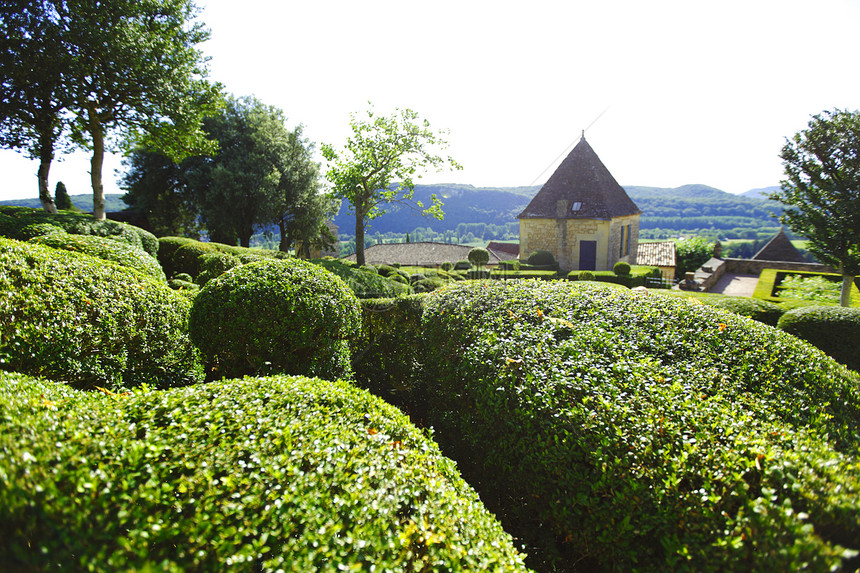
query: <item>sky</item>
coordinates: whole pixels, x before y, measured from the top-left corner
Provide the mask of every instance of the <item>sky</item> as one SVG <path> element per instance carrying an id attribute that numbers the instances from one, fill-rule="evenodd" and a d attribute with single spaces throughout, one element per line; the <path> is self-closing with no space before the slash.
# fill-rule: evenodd
<path id="1" fill-rule="evenodd" d="M 354 0 L 197 0 L 212 37 L 200 47 L 210 59 L 210 77 L 235 96 L 251 95 L 284 111 L 291 129 L 300 123 L 311 142 L 341 146 L 349 135 L 350 114 L 364 115 L 371 101 L 377 113 L 389 114 L 397 108 L 412 108 L 435 129 L 447 129 L 448 153 L 464 166 L 460 171 L 425 174 L 417 183 L 453 183 L 505 187 L 542 184 L 586 129 L 585 138 L 620 184 L 662 187 L 704 184 L 735 193 L 779 184 L 784 172 L 778 155 L 787 137 L 806 127 L 811 116 L 832 108 L 860 110 L 860 0 L 613 0 L 519 1 L 435 0 L 431 2 Z M 11 150 L 0 151 L 0 199 L 36 197 L 36 162 Z M 89 193 L 89 153 L 77 152 L 52 165 L 50 187 L 63 180 L 70 194 Z M 105 160 L 105 193 L 120 193 L 116 171 L 123 166 L 115 154 Z"/>

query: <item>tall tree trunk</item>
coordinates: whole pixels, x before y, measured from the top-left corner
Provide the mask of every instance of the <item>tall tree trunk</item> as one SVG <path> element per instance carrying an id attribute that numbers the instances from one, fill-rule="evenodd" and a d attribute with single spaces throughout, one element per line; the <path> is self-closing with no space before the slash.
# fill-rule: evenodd
<path id="1" fill-rule="evenodd" d="M 359 265 L 365 265 L 365 260 L 364 246 L 365 242 L 365 233 L 364 218 L 359 207 L 356 205 L 356 222 L 355 226 L 356 256 L 356 260 Z"/>
<path id="2" fill-rule="evenodd" d="M 53 214 L 57 214 L 57 208 L 55 202 L 51 196 L 48 184 L 50 167 L 53 159 L 53 140 L 50 133 L 40 135 L 40 162 L 37 175 L 39 191 L 39 198 L 43 208 L 47 212 Z"/>
<path id="3" fill-rule="evenodd" d="M 106 220 L 105 206 L 104 191 L 102 181 L 102 172 L 104 156 L 104 135 L 102 123 L 98 120 L 95 109 L 90 108 L 88 117 L 89 123 L 89 131 L 92 138 L 93 149 L 93 153 L 91 161 L 91 181 L 93 192 L 93 215 L 96 220 Z"/>
<path id="4" fill-rule="evenodd" d="M 843 270 L 842 275 L 842 283 L 840 299 L 840 305 L 844 307 L 849 307 L 850 303 L 851 295 L 855 277 L 852 275 L 846 274 Z"/>
<path id="5" fill-rule="evenodd" d="M 280 217 L 278 221 L 280 236 L 279 250 L 283 252 L 288 252 L 291 242 L 288 236 L 287 231 L 286 224 L 283 217 Z"/>

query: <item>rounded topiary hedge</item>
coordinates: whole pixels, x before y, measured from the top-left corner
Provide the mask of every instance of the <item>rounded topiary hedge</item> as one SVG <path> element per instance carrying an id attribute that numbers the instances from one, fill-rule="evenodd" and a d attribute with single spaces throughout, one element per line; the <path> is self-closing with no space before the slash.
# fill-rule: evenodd
<path id="1" fill-rule="evenodd" d="M 813 306 L 794 309 L 787 312 L 779 318 L 778 324 L 779 328 L 812 344 L 843 364 L 856 371 L 860 371 L 860 308 L 827 306 Z"/>
<path id="2" fill-rule="evenodd" d="M 62 385 L 0 372 L 0 495 L 0 562 L 6 571 L 88 570 L 103 571 L 451 571 L 526 571 L 509 537 L 437 447 L 397 409 L 347 383 L 285 377 L 235 380 L 159 392 L 141 391 L 125 396 L 74 391 Z"/>
<path id="3" fill-rule="evenodd" d="M 147 383 L 158 387 L 185 384 L 199 379 L 197 355 L 187 335 L 187 321 L 190 304 L 188 300 L 170 289 L 166 283 L 90 256 L 33 244 L 0 238 L 0 367 L 68 382 L 79 387 L 103 386 L 109 388 Z"/>
<path id="4" fill-rule="evenodd" d="M 341 278 L 357 297 L 362 299 L 385 298 L 413 294 L 411 287 L 403 283 L 381 275 L 375 272 L 369 272 L 360 267 L 352 266 L 338 260 L 324 259 L 313 259 L 312 262 Z"/>
<path id="5" fill-rule="evenodd" d="M 50 234 L 51 230 L 45 225 L 56 227 L 70 234 L 81 235 L 94 235 L 126 243 L 142 249 L 154 258 L 157 254 L 159 245 L 158 239 L 146 230 L 128 224 L 110 220 L 95 220 L 91 215 L 82 213 L 63 212 L 58 214 L 50 214 L 42 210 L 12 206 L 0 206 L 0 235 L 19 240 L 27 240 L 42 234 Z"/>
<path id="6" fill-rule="evenodd" d="M 262 373 L 307 374 L 333 378 L 351 376 L 347 339 L 358 334 L 361 320 L 358 299 L 342 280 L 315 264 L 294 259 L 290 260 L 266 260 L 239 266 L 209 281 L 194 299 L 189 325 L 191 338 L 199 348 L 207 365 L 208 377 L 213 378 Z M 358 271 L 368 276 L 381 277 Z"/>
<path id="7" fill-rule="evenodd" d="M 706 305 L 581 282 L 492 281 L 456 284 L 426 296 L 423 318 L 426 352 L 421 401 L 428 406 L 426 424 L 508 531 L 525 542 L 533 567 L 548 570 L 743 571 L 855 569 L 860 540 L 857 500 L 860 495 L 860 378 L 813 347 L 770 327 Z"/>
<path id="8" fill-rule="evenodd" d="M 82 253 L 119 264 L 138 271 L 161 281 L 166 281 L 165 273 L 155 258 L 144 251 L 127 243 L 117 241 L 94 235 L 73 235 L 63 232 L 55 232 L 50 234 L 36 237 L 30 240 L 30 242 L 54 248 Z"/>
<path id="9" fill-rule="evenodd" d="M 617 275 L 622 276 L 626 276 L 630 275 L 631 271 L 631 267 L 629 263 L 623 261 L 619 261 L 614 264 L 613 268 L 613 272 Z"/>
<path id="10" fill-rule="evenodd" d="M 744 297 L 728 296 L 722 296 L 718 297 L 710 297 L 701 299 L 703 303 L 709 305 L 725 309 L 772 326 L 777 326 L 778 323 L 785 310 L 773 303 L 766 301 Z"/>
<path id="11" fill-rule="evenodd" d="M 545 250 L 537 250 L 530 254 L 526 262 L 530 265 L 541 267 L 552 267 L 558 265 L 552 253 Z"/>

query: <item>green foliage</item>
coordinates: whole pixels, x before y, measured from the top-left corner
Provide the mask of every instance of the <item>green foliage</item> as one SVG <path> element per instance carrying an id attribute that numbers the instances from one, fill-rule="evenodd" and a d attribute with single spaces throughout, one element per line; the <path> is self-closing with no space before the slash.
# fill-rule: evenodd
<path id="1" fill-rule="evenodd" d="M 621 276 L 630 276 L 631 267 L 629 263 L 622 261 L 617 261 L 613 267 L 613 271 L 616 275 Z"/>
<path id="2" fill-rule="evenodd" d="M 64 184 L 62 181 L 57 183 L 54 196 L 55 204 L 58 210 L 74 210 L 75 208 Z"/>
<path id="3" fill-rule="evenodd" d="M 511 539 L 435 444 L 393 407 L 347 383 L 284 377 L 225 381 L 162 392 L 139 391 L 125 397 L 76 392 L 64 386 L 0 372 L 0 476 L 0 562 L 9 571 L 38 571 L 63 568 L 121 571 L 339 571 L 343 570 L 420 571 L 526 571 Z"/>
<path id="4" fill-rule="evenodd" d="M 116 263 L 120 265 L 140 272 L 161 281 L 166 281 L 165 274 L 156 259 L 142 250 L 127 243 L 111 240 L 103 237 L 92 235 L 71 235 L 64 232 L 55 232 L 50 234 L 33 238 L 30 242 L 54 248 L 86 254 L 98 258 Z"/>
<path id="5" fill-rule="evenodd" d="M 771 326 L 776 326 L 780 318 L 787 310 L 774 303 L 754 298 L 731 296 L 713 293 L 703 293 L 679 290 L 657 291 L 661 295 L 666 295 L 678 297 L 695 299 L 703 304 L 724 309 Z"/>
<path id="6" fill-rule="evenodd" d="M 450 262 L 446 262 L 442 263 L 440 268 L 446 271 L 449 271 L 454 270 L 454 264 Z"/>
<path id="7" fill-rule="evenodd" d="M 460 260 L 455 263 L 453 267 L 454 270 L 467 270 L 471 269 L 472 265 L 468 260 Z"/>
<path id="8" fill-rule="evenodd" d="M 553 255 L 549 251 L 543 250 L 537 250 L 530 254 L 527 260 L 529 265 L 544 267 L 556 267 L 557 265 Z"/>
<path id="9" fill-rule="evenodd" d="M 427 350 L 421 325 L 422 302 L 426 294 L 394 298 L 380 299 L 366 299 L 361 301 L 362 317 L 361 335 L 350 340 L 356 384 L 408 413 L 415 419 L 420 409 L 420 401 L 416 399 L 416 390 L 420 382 L 424 360 Z"/>
<path id="10" fill-rule="evenodd" d="M 54 226 L 70 234 L 83 235 L 93 235 L 127 243 L 143 250 L 153 256 L 157 255 L 159 243 L 155 236 L 143 229 L 127 224 L 109 220 L 94 220 L 90 215 L 68 212 L 51 214 L 35 209 L 11 206 L 0 206 L 0 235 L 19 240 L 27 240 L 37 235 L 33 234 L 34 225 L 40 225 L 41 229 L 46 229 L 45 225 Z"/>
<path id="11" fill-rule="evenodd" d="M 211 279 L 221 275 L 225 272 L 242 264 L 241 260 L 237 257 L 228 253 L 210 253 L 200 256 L 200 271 L 195 281 L 202 287 Z"/>
<path id="12" fill-rule="evenodd" d="M 693 272 L 704 264 L 711 258 L 713 253 L 714 243 L 702 237 L 692 237 L 682 240 L 676 241 L 676 278 L 683 279 L 686 272 Z"/>
<path id="13" fill-rule="evenodd" d="M 325 259 L 313 259 L 312 262 L 341 278 L 357 297 L 362 299 L 371 298 L 386 298 L 409 294 L 413 292 L 409 285 L 380 275 L 376 273 L 370 273 L 359 268 L 353 268 L 337 260 Z"/>
<path id="14" fill-rule="evenodd" d="M 0 368 L 65 381 L 79 387 L 101 386 L 115 388 L 148 384 L 158 388 L 195 382 L 199 376 L 196 354 L 187 335 L 188 301 L 171 290 L 165 283 L 117 265 L 100 261 L 91 256 L 0 238 Z"/>
<path id="15" fill-rule="evenodd" d="M 101 172 L 106 143 L 113 130 L 119 131 L 128 143 L 140 143 L 146 148 L 160 151 L 177 161 L 191 154 L 211 152 L 215 147 L 200 127 L 202 118 L 213 113 L 220 104 L 220 86 L 207 82 L 207 60 L 197 45 L 210 37 L 207 29 L 194 20 L 197 13 L 192 0 L 159 0 L 150 2 L 124 2 L 113 5 L 111 10 L 86 2 L 68 2 L 53 15 L 63 28 L 61 48 L 71 55 L 70 66 L 63 72 L 65 89 L 69 90 L 73 100 L 70 109 L 76 116 L 72 127 L 75 143 L 93 152 L 92 166 L 94 217 L 102 220 L 105 214 Z"/>
<path id="16" fill-rule="evenodd" d="M 831 297 L 826 296 L 827 287 L 817 281 L 810 283 L 805 282 L 814 277 L 820 277 L 825 280 L 836 281 L 840 280 L 840 275 L 831 273 L 823 273 L 796 271 L 786 271 L 775 269 L 763 269 L 760 275 L 753 294 L 753 298 L 764 300 L 775 303 L 785 310 L 808 306 L 831 305 L 840 304 Z M 850 290 L 852 307 L 860 307 L 860 291 L 855 283 Z M 799 288 L 782 289 L 782 285 L 787 282 L 789 286 L 793 283 Z"/>
<path id="17" fill-rule="evenodd" d="M 443 278 L 436 276 L 438 277 L 430 277 L 415 281 L 411 284 L 415 293 L 424 293 L 431 292 L 443 286 L 448 283 Z"/>
<path id="18" fill-rule="evenodd" d="M 476 247 L 471 249 L 468 255 L 469 262 L 479 269 L 488 263 L 490 258 L 489 251 L 483 248 Z"/>
<path id="19" fill-rule="evenodd" d="M 189 321 L 190 337 L 205 359 L 208 378 L 240 376 L 245 374 L 276 373 L 315 375 L 332 379 L 351 376 L 349 356 L 346 340 L 358 334 L 361 325 L 360 309 L 356 296 L 341 279 L 317 265 L 296 259 L 286 260 L 269 260 L 246 264 L 209 281 L 194 299 Z"/>
<path id="20" fill-rule="evenodd" d="M 332 183 L 334 195 L 339 198 L 348 201 L 355 216 L 357 262 L 364 264 L 364 231 L 368 222 L 384 213 L 383 204 L 398 203 L 439 219 L 443 218 L 442 203 L 435 194 L 431 195 L 431 204 L 426 207 L 419 201 L 413 201 L 415 177 L 420 177 L 420 172 L 428 168 L 440 170 L 447 165 L 454 169 L 461 168 L 452 158 L 439 155 L 448 145 L 442 137 L 446 132 L 435 133 L 427 120 L 421 120 L 417 113 L 409 109 L 398 109 L 389 117 L 377 116 L 371 106 L 364 121 L 352 114 L 350 124 L 352 135 L 340 152 L 327 144 L 322 144 L 322 155 L 331 163 L 325 177 Z"/>
<path id="21" fill-rule="evenodd" d="M 851 308 L 832 306 L 811 306 L 787 311 L 778 321 L 778 328 L 810 343 L 853 370 L 860 372 L 860 314 L 860 308 Z"/>
<path id="22" fill-rule="evenodd" d="M 568 276 L 574 275 L 577 280 L 584 281 L 592 281 L 596 280 L 594 273 L 590 271 L 571 271 Z"/>
<path id="23" fill-rule="evenodd" d="M 735 571 L 850 568 L 860 534 L 855 502 L 860 492 L 860 470 L 855 462 L 860 446 L 860 378 L 813 348 L 767 326 L 707 306 L 583 282 L 491 281 L 459 284 L 427 296 L 423 318 L 428 353 L 425 359 L 427 418 L 438 439 L 509 532 L 525 541 L 534 566 L 547 570 Z"/>
<path id="24" fill-rule="evenodd" d="M 860 146 L 860 113 L 835 109 L 813 116 L 806 129 L 799 132 L 787 141 L 781 152 L 786 177 L 780 190 L 771 194 L 770 198 L 786 205 L 779 220 L 808 239 L 807 247 L 819 260 L 836 268 L 849 277 L 860 275 L 860 156 L 857 151 Z M 849 306 L 849 294 L 846 290 L 843 294 L 842 306 Z"/>

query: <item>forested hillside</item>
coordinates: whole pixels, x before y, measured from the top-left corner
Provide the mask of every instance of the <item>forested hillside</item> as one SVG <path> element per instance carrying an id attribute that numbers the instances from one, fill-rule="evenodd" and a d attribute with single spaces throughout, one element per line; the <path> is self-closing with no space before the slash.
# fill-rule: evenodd
<path id="1" fill-rule="evenodd" d="M 370 222 L 367 236 L 370 243 L 405 241 L 407 233 L 411 241 L 436 241 L 456 243 L 478 243 L 493 240 L 518 240 L 518 216 L 541 186 L 521 187 L 478 187 L 460 184 L 416 185 L 414 198 L 426 205 L 432 202 L 431 195 L 435 194 L 443 201 L 445 217 L 441 220 L 423 216 L 406 206 L 395 204 L 386 205 L 384 215 Z M 662 239 L 680 236 L 699 235 L 714 239 L 765 239 L 773 235 L 780 225 L 773 215 L 779 211 L 779 204 L 759 197 L 764 190 L 758 189 L 737 196 L 705 185 L 686 185 L 678 188 L 663 188 L 643 186 L 629 186 L 624 188 L 642 211 L 640 237 L 644 239 Z M 355 220 L 348 203 L 344 201 L 335 220 L 341 240 L 348 244 L 354 233 Z M 92 211 L 92 197 L 88 195 L 73 195 L 72 202 L 83 211 Z M 126 208 L 119 195 L 106 195 L 107 211 L 118 211 Z M 38 199 L 0 202 L 39 208 Z M 258 229 L 261 241 L 264 229 Z"/>

